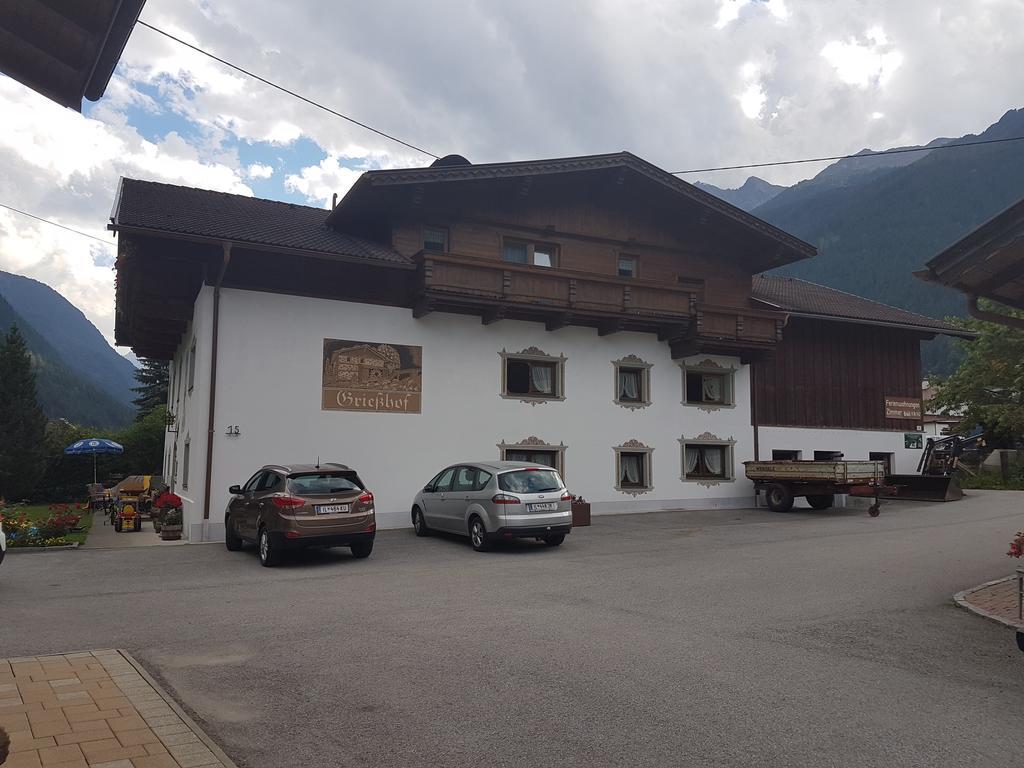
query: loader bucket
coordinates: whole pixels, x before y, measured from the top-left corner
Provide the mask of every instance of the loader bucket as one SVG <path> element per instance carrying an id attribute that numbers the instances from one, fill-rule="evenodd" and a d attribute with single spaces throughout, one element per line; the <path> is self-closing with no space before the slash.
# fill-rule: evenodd
<path id="1" fill-rule="evenodd" d="M 886 484 L 897 486 L 897 492 L 894 498 L 898 499 L 942 502 L 959 500 L 964 496 L 958 480 L 955 476 L 927 475 L 891 475 L 886 478 Z"/>

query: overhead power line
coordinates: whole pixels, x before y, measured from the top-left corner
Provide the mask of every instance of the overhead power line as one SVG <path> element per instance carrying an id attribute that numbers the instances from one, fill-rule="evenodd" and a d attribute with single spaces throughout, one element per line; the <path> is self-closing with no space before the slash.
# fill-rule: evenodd
<path id="1" fill-rule="evenodd" d="M 96 241 L 108 246 L 114 246 L 114 243 L 84 232 L 22 210 L 13 207 L 0 202 L 0 207 L 9 210 L 13 212 L 73 233 Z"/>
<path id="2" fill-rule="evenodd" d="M 137 24 L 147 28 L 224 65 L 304 102 L 396 143 L 433 158 L 438 159 L 438 155 L 363 122 L 269 80 L 242 67 L 232 63 L 157 27 L 138 19 Z"/>
<path id="3" fill-rule="evenodd" d="M 942 145 L 904 148 L 882 151 L 802 159 L 758 163 L 705 168 L 675 171 L 670 172 L 673 176 L 708 172 L 780 166 L 851 159 L 860 159 L 906 153 L 949 149 L 1024 140 L 1024 136 L 946 144 Z"/>

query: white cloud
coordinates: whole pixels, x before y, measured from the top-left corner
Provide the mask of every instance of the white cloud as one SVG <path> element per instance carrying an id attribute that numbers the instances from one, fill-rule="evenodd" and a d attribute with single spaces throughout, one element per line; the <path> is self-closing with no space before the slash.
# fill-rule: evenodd
<path id="1" fill-rule="evenodd" d="M 832 40 L 821 49 L 821 54 L 834 69 L 842 82 L 864 89 L 873 86 L 885 86 L 903 62 L 903 54 L 898 50 L 892 49 L 883 30 L 877 27 L 868 30 L 865 35 L 867 44 L 852 38 L 846 41 Z"/>
<path id="2" fill-rule="evenodd" d="M 245 172 L 249 179 L 269 179 L 274 173 L 273 167 L 269 165 L 258 163 L 254 163 L 249 165 Z"/>
<path id="3" fill-rule="evenodd" d="M 335 193 L 341 198 L 361 175 L 362 171 L 342 166 L 339 156 L 329 156 L 316 165 L 302 168 L 299 173 L 288 175 L 285 180 L 285 188 L 303 195 L 311 202 L 329 207 Z"/>

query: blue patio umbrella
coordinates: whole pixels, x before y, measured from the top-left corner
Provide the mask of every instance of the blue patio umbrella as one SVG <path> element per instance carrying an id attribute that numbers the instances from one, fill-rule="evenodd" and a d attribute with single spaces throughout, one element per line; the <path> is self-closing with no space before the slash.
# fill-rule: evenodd
<path id="1" fill-rule="evenodd" d="M 122 445 L 109 439 L 99 438 L 88 438 L 80 440 L 65 448 L 64 453 L 70 455 L 92 455 L 94 463 L 94 483 L 97 483 L 97 476 L 96 457 L 100 454 L 123 454 L 124 450 Z"/>

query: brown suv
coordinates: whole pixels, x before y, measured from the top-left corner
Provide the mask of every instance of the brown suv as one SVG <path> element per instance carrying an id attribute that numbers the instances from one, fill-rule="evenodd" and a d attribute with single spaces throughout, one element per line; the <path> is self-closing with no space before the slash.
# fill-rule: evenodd
<path id="1" fill-rule="evenodd" d="M 371 554 L 375 535 L 374 497 L 353 469 L 336 462 L 314 465 L 267 465 L 254 474 L 243 486 L 231 486 L 229 490 L 233 495 L 225 513 L 225 543 L 228 550 L 237 552 L 245 541 L 257 544 L 261 564 L 268 567 L 278 564 L 283 550 L 308 546 L 349 546 L 354 557 L 365 558 Z"/>

